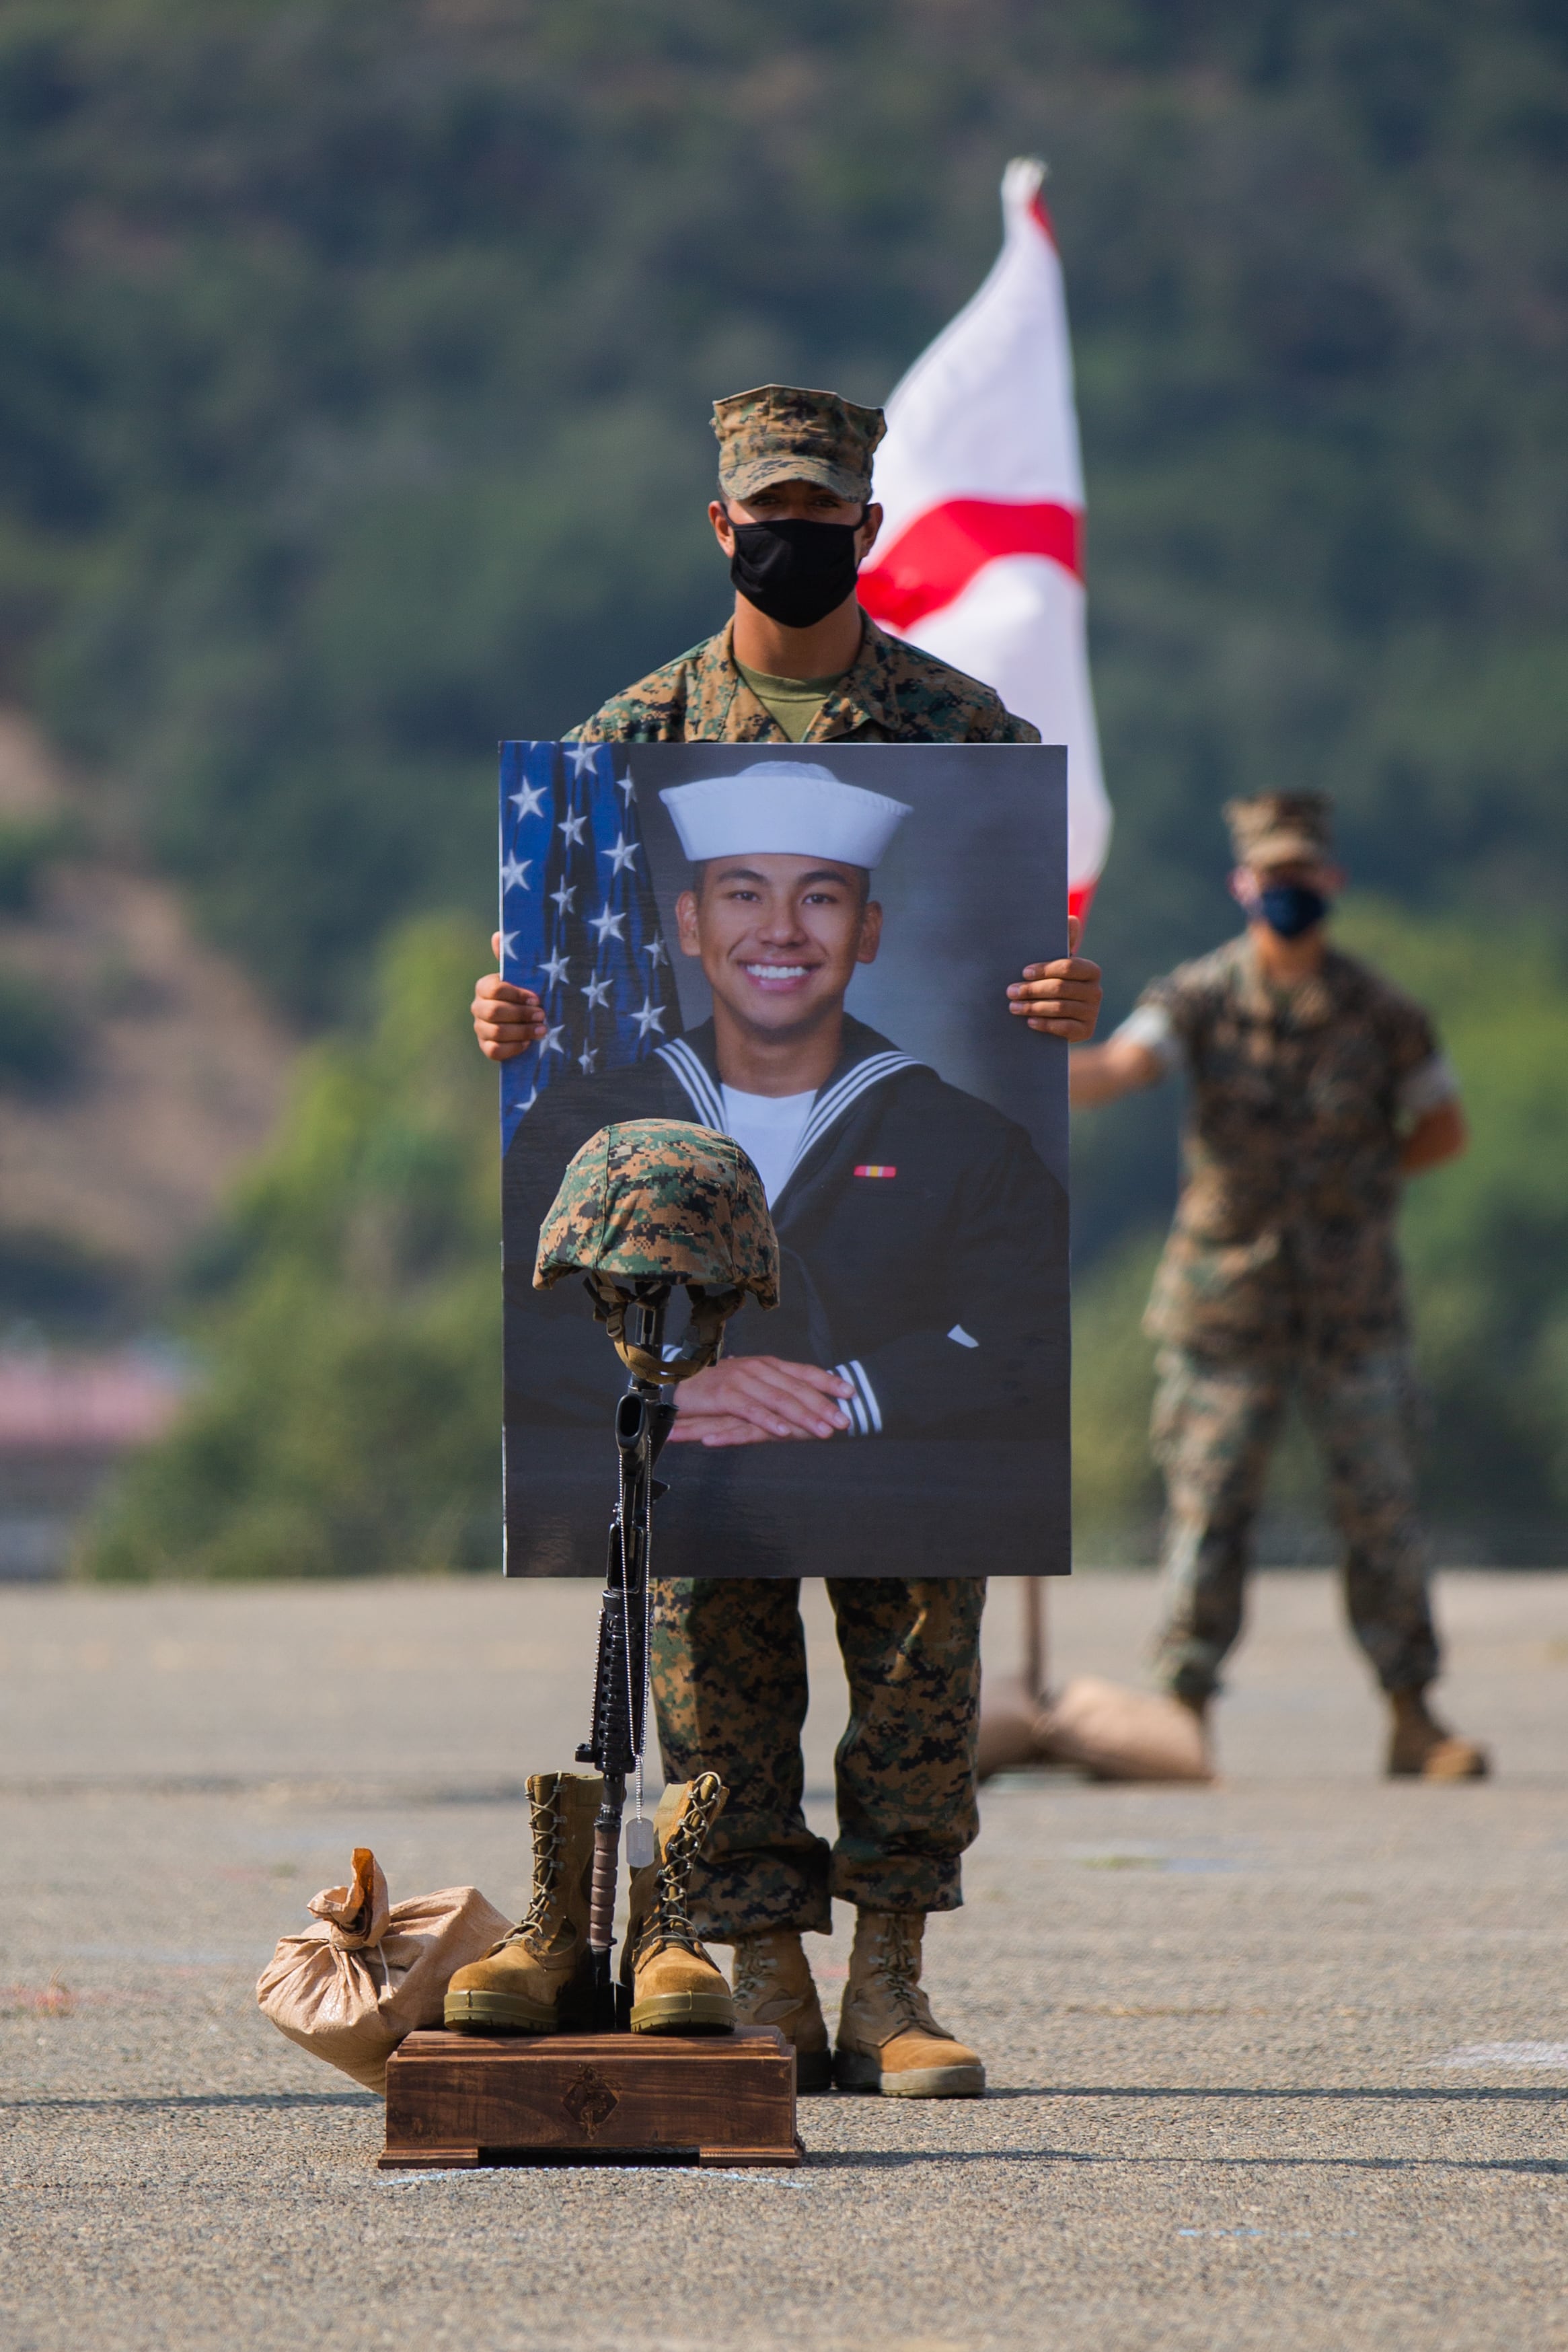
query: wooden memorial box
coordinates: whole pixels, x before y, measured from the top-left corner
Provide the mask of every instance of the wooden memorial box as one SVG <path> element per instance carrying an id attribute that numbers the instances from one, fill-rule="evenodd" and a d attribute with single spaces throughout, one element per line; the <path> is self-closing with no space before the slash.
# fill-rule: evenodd
<path id="1" fill-rule="evenodd" d="M 387 2071 L 385 2147 L 380 2168 L 469 2168 L 496 2164 L 589 2164 L 634 2160 L 724 2167 L 798 2165 L 803 2151 L 795 2129 L 795 2053 L 775 2028 L 738 2027 L 731 2035 L 695 2037 L 614 2034 L 491 2038 L 439 2031 L 414 2032 L 392 2053 Z"/>

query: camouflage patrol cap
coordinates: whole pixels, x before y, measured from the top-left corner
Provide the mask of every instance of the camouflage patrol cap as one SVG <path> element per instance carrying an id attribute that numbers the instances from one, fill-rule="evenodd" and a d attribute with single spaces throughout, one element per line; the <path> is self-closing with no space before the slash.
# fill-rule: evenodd
<path id="1" fill-rule="evenodd" d="M 1295 863 L 1319 863 L 1332 855 L 1332 796 L 1319 792 L 1277 792 L 1228 801 L 1224 809 L 1237 863 L 1256 867 Z"/>
<path id="2" fill-rule="evenodd" d="M 683 1120 L 649 1118 L 606 1126 L 570 1161 L 541 1230 L 533 1286 L 542 1290 L 571 1272 L 585 1275 L 622 1358 L 640 1378 L 670 1381 L 687 1376 L 717 1358 L 724 1322 L 751 1294 L 765 1309 L 779 1304 L 779 1249 L 761 1180 L 749 1158 L 731 1138 Z M 625 1312 L 640 1296 L 636 1285 L 685 1285 L 693 1299 L 693 1334 L 676 1360 L 653 1362 L 624 1337 Z"/>
<path id="3" fill-rule="evenodd" d="M 743 501 L 767 486 L 788 479 L 819 483 L 847 501 L 864 502 L 871 495 L 873 454 L 887 429 L 882 410 L 858 405 L 831 392 L 768 384 L 715 403 L 712 423 L 720 446 L 719 478 L 725 495 Z"/>

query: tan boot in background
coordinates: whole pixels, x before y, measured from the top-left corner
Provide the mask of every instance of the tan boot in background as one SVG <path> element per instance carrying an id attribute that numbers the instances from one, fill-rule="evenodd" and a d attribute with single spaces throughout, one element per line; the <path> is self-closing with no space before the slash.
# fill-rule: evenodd
<path id="1" fill-rule="evenodd" d="M 985 2067 L 976 2053 L 952 2037 L 935 2020 L 927 1997 L 919 1988 L 924 1913 L 859 1911 L 837 2038 L 833 2076 L 840 2089 L 926 2098 L 979 2096 L 985 2090 Z"/>
<path id="2" fill-rule="evenodd" d="M 735 1938 L 733 1990 L 737 2023 L 775 2026 L 796 2051 L 796 2091 L 803 2095 L 825 2092 L 832 2087 L 832 2064 L 826 2025 L 800 1933 L 781 1927 Z"/>
<path id="3" fill-rule="evenodd" d="M 716 1774 L 705 1773 L 690 1783 L 666 1790 L 655 1817 L 655 1860 L 633 1874 L 621 1978 L 632 1990 L 630 2024 L 632 2032 L 685 2034 L 727 2033 L 734 2030 L 735 2011 L 729 1986 L 695 1934 L 686 1910 L 691 1867 L 725 1804 L 727 1792 Z"/>
<path id="4" fill-rule="evenodd" d="M 588 1935 L 594 1820 L 602 1799 L 602 1780 L 596 1775 L 558 1773 L 530 1777 L 527 1784 L 532 1812 L 534 1888 L 529 1910 L 517 1927 L 483 1958 L 455 1972 L 445 1993 L 444 2023 L 450 2029 L 489 2034 L 541 2033 L 588 2029 L 591 2024 L 591 1982 Z"/>
<path id="5" fill-rule="evenodd" d="M 1428 1710 L 1425 1690 L 1406 1690 L 1389 1694 L 1392 1720 L 1392 1732 L 1386 1769 L 1389 1777 L 1419 1777 L 1435 1780 L 1452 1781 L 1487 1777 L 1490 1760 L 1483 1747 L 1449 1732 Z"/>

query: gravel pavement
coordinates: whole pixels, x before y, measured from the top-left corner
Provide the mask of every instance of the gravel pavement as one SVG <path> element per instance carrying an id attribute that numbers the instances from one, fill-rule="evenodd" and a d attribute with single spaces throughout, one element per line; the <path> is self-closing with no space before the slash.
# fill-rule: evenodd
<path id="1" fill-rule="evenodd" d="M 988 1790 L 963 1912 L 933 1924 L 930 1974 L 939 2015 L 982 2047 L 993 2088 L 984 2102 L 936 2105 L 831 2097 L 802 2103 L 809 2161 L 797 2175 L 633 2169 L 379 2176 L 380 2104 L 284 2041 L 255 2009 L 251 1987 L 275 1940 L 364 1842 L 384 1861 L 393 1896 L 471 1880 L 509 1911 L 526 1895 L 525 1772 L 568 1760 L 586 1718 L 594 1588 L 465 1580 L 133 1591 L 0 1590 L 0 2345 L 5 2351 L 413 2347 L 466 2352 L 999 2352 L 999 2347 L 1458 2351 L 1568 2344 L 1568 1575 L 1448 1575 L 1439 1597 L 1456 1662 L 1443 1696 L 1461 1727 L 1495 1743 L 1498 1777 L 1479 1787 L 1390 1786 L 1378 1779 L 1381 1720 L 1326 1576 L 1267 1576 L 1219 1721 L 1224 1784 L 1209 1790 L 1114 1790 L 1056 1775 L 1007 1779 Z M 1137 1678 L 1154 1603 L 1149 1578 L 1087 1575 L 1049 1592 L 1054 1665 Z M 821 1589 L 810 1587 L 812 1816 L 831 1824 L 831 1758 L 843 1699 Z M 987 1656 L 1011 1663 L 1019 1595 L 993 1591 Z M 831 1995 L 848 1956 L 845 1918 L 811 1949 Z"/>

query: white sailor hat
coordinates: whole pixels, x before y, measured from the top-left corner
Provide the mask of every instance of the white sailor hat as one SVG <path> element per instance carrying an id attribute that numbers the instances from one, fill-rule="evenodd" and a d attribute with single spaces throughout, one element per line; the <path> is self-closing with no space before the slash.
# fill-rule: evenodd
<path id="1" fill-rule="evenodd" d="M 822 765 L 768 760 L 733 775 L 710 778 L 660 792 L 687 857 L 695 864 L 723 856 L 779 853 L 822 857 L 869 869 L 877 866 L 910 807 L 889 797 L 842 782 Z"/>

